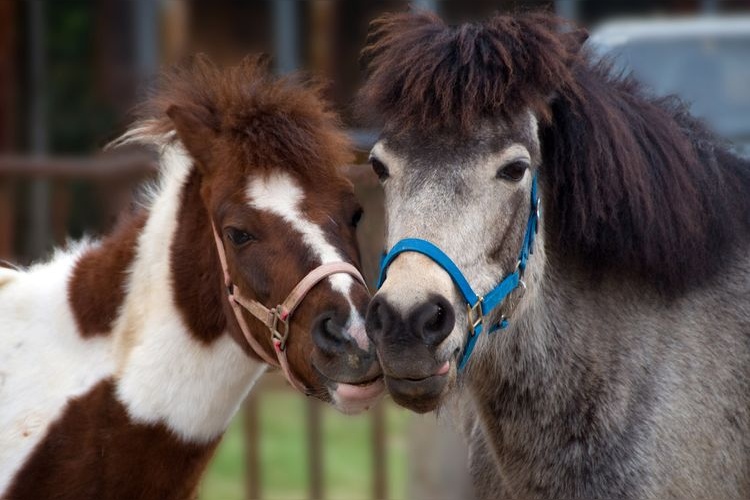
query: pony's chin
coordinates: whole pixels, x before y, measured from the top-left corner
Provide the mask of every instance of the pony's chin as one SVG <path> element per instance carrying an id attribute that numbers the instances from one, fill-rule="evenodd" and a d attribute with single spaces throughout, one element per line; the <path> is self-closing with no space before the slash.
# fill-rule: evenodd
<path id="1" fill-rule="evenodd" d="M 385 385 L 381 376 L 375 380 L 369 383 L 363 384 L 356 384 L 338 383 L 335 389 L 330 392 L 335 406 L 340 412 L 347 414 L 357 414 L 369 409 L 384 395 Z"/>
<path id="2" fill-rule="evenodd" d="M 442 374 L 436 374 L 419 380 L 392 378 L 394 377 L 385 377 L 385 382 L 389 393 L 395 402 L 399 405 L 417 413 L 426 413 L 435 410 L 440 404 L 444 396 L 448 389 L 450 377 L 449 374 L 444 373 Z"/>

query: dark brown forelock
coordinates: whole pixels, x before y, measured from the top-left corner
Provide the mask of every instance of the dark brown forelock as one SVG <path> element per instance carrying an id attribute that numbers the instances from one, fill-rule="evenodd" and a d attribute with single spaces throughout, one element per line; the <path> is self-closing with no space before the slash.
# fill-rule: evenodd
<path id="1" fill-rule="evenodd" d="M 607 62 L 596 63 L 581 45 L 581 32 L 562 32 L 563 22 L 543 13 L 494 17 L 485 23 L 448 27 L 432 13 L 389 14 L 375 21 L 362 57 L 368 68 L 368 79 L 360 95 L 359 108 L 376 114 L 389 125 L 388 133 L 428 131 L 442 128 L 456 134 L 468 134 L 481 118 L 507 118 L 530 108 L 541 120 L 542 163 L 539 176 L 545 195 L 545 223 L 551 243 L 560 255 L 576 259 L 593 272 L 612 271 L 634 275 L 667 292 L 676 292 L 709 279 L 729 258 L 729 252 L 747 241 L 750 228 L 750 165 L 732 155 L 674 98 L 655 99 L 646 94 L 634 80 L 615 75 Z"/>
<path id="2" fill-rule="evenodd" d="M 572 80 L 568 63 L 574 53 L 567 46 L 576 36 L 556 34 L 564 23 L 554 17 L 539 13 L 511 17 L 498 15 L 481 24 L 469 23 L 454 27 L 448 26 L 434 14 L 426 12 L 387 14 L 372 22 L 361 60 L 367 71 L 367 80 L 359 95 L 358 110 L 363 117 L 379 119 L 386 116 L 389 124 L 413 130 L 449 129 L 469 133 L 480 119 L 501 116 L 510 117 L 529 108 L 543 117 L 548 97 L 561 86 Z"/>
<path id="3" fill-rule="evenodd" d="M 160 135 L 173 131 L 173 125 L 166 112 L 172 106 L 182 107 L 205 119 L 221 138 L 227 139 L 235 152 L 243 155 L 242 161 L 253 167 L 284 167 L 293 169 L 306 176 L 325 173 L 352 160 L 349 139 L 341 132 L 339 120 L 321 97 L 322 84 L 299 74 L 275 78 L 268 72 L 268 59 L 263 56 L 246 57 L 237 67 L 219 68 L 204 56 L 198 55 L 187 63 L 176 66 L 163 75 L 157 91 L 141 110 L 140 119 L 145 125 L 147 133 Z"/>

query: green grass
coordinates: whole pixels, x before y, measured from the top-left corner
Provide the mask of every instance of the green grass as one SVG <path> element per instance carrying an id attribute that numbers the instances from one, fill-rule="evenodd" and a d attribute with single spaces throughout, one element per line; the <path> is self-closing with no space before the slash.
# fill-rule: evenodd
<path id="1" fill-rule="evenodd" d="M 269 500 L 307 499 L 308 483 L 307 403 L 303 397 L 288 391 L 264 391 L 260 398 L 260 460 L 262 497 Z M 325 405 L 321 416 L 323 423 L 323 486 L 326 499 L 337 500 L 369 499 L 372 495 L 372 479 L 371 416 L 367 414 L 352 417 L 343 415 Z M 244 498 L 244 446 L 241 413 L 230 426 L 202 483 L 200 493 L 200 500 L 231 500 Z M 387 456 L 389 496 L 396 499 L 405 498 L 405 452 L 405 435 L 409 414 L 389 402 L 384 402 L 386 413 Z"/>

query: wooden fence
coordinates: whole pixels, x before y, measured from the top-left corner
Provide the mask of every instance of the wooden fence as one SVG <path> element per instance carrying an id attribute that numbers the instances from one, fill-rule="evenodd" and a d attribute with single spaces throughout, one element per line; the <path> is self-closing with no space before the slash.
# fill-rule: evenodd
<path id="1" fill-rule="evenodd" d="M 153 157 L 139 152 L 80 158 L 61 158 L 14 156 L 0 156 L 0 259 L 16 260 L 19 256 L 18 250 L 22 245 L 16 240 L 22 232 L 18 222 L 28 207 L 17 210 L 19 203 L 18 190 L 23 185 L 35 182 L 47 183 L 51 200 L 49 217 L 51 234 L 50 243 L 62 244 L 67 236 L 72 207 L 71 183 L 84 182 L 93 185 L 98 203 L 96 209 L 102 211 L 107 222 L 101 229 L 105 230 L 131 201 L 135 186 L 156 174 L 157 165 Z M 382 197 L 381 191 L 369 168 L 362 165 L 354 165 L 346 168 L 346 174 L 354 184 L 357 195 L 366 212 L 358 234 L 362 250 L 363 270 L 369 281 L 373 281 L 377 271 L 378 256 L 383 232 Z M 264 392 L 290 390 L 281 377 L 273 373 L 264 377 L 243 404 L 246 463 L 246 489 L 248 498 L 257 499 L 262 497 L 260 447 L 260 423 L 259 413 Z M 308 497 L 314 499 L 325 498 L 321 402 L 307 397 L 306 402 L 308 484 Z M 369 413 L 371 420 L 372 498 L 383 499 L 388 497 L 387 463 L 384 406 L 380 403 Z M 29 261 L 40 257 L 27 250 L 21 260 Z"/>

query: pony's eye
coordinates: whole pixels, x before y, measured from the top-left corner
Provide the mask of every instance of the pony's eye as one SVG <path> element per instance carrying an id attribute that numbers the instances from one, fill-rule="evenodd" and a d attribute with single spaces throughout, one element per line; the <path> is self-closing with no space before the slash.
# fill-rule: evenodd
<path id="1" fill-rule="evenodd" d="M 520 181 L 529 167 L 529 163 L 525 160 L 516 160 L 499 168 L 496 174 L 496 178 L 502 179 L 514 182 Z"/>
<path id="2" fill-rule="evenodd" d="M 353 214 L 350 222 L 351 226 L 356 228 L 362 217 L 364 212 L 362 208 L 360 206 Z"/>
<path id="3" fill-rule="evenodd" d="M 373 170 L 376 175 L 381 182 L 385 181 L 389 176 L 389 172 L 387 167 L 379 160 L 375 157 L 371 157 L 370 162 Z"/>
<path id="4" fill-rule="evenodd" d="M 227 236 L 232 243 L 236 246 L 242 246 L 255 239 L 251 234 L 245 231 L 241 230 L 232 227 L 228 227 L 226 231 Z"/>

